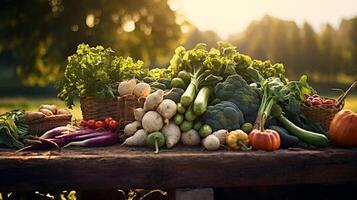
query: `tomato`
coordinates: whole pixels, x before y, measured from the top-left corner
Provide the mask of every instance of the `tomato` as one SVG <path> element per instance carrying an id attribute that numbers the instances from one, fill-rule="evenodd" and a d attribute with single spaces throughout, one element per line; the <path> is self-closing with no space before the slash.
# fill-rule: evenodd
<path id="1" fill-rule="evenodd" d="M 109 127 L 109 124 L 112 119 L 113 121 L 113 118 L 111 117 L 107 117 L 106 119 L 105 117 L 104 123 L 105 121 L 105 126 L 108 127 Z"/>
<path id="2" fill-rule="evenodd" d="M 87 122 L 87 126 L 92 129 L 96 129 L 95 128 L 96 121 L 94 120 L 90 120 Z"/>
<path id="3" fill-rule="evenodd" d="M 111 120 L 109 123 L 109 129 L 113 131 L 114 131 L 118 128 L 119 124 L 116 120 Z"/>
<path id="4" fill-rule="evenodd" d="M 325 99 L 324 101 L 323 99 L 323 104 L 330 105 L 336 104 L 335 103 L 335 101 L 331 99 Z"/>
<path id="5" fill-rule="evenodd" d="M 80 126 L 85 127 L 87 127 L 88 123 L 86 120 L 82 120 L 80 124 Z"/>
<path id="6" fill-rule="evenodd" d="M 321 99 L 317 97 L 318 98 L 313 98 L 315 99 L 311 100 L 312 105 L 314 106 L 318 106 L 322 104 L 322 100 Z"/>
<path id="7" fill-rule="evenodd" d="M 104 128 L 105 126 L 104 122 L 102 121 L 98 121 L 96 122 L 95 123 L 95 127 L 96 129 L 100 128 Z"/>

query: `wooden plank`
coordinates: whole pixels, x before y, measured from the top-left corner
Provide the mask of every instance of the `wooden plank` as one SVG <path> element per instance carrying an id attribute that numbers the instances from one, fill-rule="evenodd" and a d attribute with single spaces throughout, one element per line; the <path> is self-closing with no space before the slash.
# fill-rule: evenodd
<path id="1" fill-rule="evenodd" d="M 258 151 L 243 152 L 223 151 L 202 151 L 201 147 L 191 148 L 179 146 L 171 150 L 162 150 L 158 155 L 145 148 L 124 148 L 117 145 L 112 147 L 87 149 L 81 148 L 67 149 L 60 153 L 53 151 L 25 152 L 17 153 L 6 150 L 0 150 L 0 190 L 4 190 L 73 189 L 102 189 L 119 188 L 123 189 L 136 188 L 160 189 L 179 188 L 237 187 L 244 186 L 303 184 L 357 183 L 357 149 L 351 149 L 347 150 L 339 149 L 309 150 L 281 150 L 272 152 Z"/>

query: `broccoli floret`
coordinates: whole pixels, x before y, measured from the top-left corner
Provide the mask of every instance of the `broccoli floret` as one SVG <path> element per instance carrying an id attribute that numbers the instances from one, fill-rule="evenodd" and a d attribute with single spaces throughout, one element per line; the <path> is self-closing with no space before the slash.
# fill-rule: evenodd
<path id="1" fill-rule="evenodd" d="M 246 121 L 252 123 L 254 123 L 260 104 L 260 97 L 259 90 L 251 87 L 248 84 L 240 75 L 236 74 L 230 76 L 223 82 L 217 84 L 215 88 L 215 96 L 223 101 L 228 101 L 234 103 L 242 112 Z"/>
<path id="2" fill-rule="evenodd" d="M 234 103 L 227 101 L 223 101 L 219 103 L 214 105 L 208 106 L 207 110 L 204 115 L 203 117 L 203 121 L 207 124 L 211 126 L 211 128 L 215 131 L 221 129 L 225 129 L 230 131 L 232 130 L 239 129 L 242 124 L 244 123 L 244 119 L 243 114 L 239 108 Z"/>
<path id="3" fill-rule="evenodd" d="M 184 90 L 181 88 L 172 88 L 168 93 L 164 95 L 164 99 L 170 99 L 174 101 L 176 103 L 178 103 L 180 100 L 180 98 L 185 91 L 186 90 Z"/>

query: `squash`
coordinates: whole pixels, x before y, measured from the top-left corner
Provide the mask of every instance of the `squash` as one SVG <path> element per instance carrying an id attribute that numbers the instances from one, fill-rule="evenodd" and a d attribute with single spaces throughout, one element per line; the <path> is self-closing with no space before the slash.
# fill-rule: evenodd
<path id="1" fill-rule="evenodd" d="M 279 134 L 274 130 L 270 129 L 268 129 L 261 131 L 257 129 L 253 129 L 249 135 L 249 140 L 250 144 L 254 150 L 264 150 L 271 151 L 276 150 L 280 148 L 280 144 L 281 142 Z"/>
<path id="2" fill-rule="evenodd" d="M 348 148 L 357 147 L 357 114 L 352 111 L 348 109 L 343 109 L 335 115 L 333 119 L 330 124 L 329 131 L 329 136 L 332 143 L 337 146 L 342 147 Z"/>

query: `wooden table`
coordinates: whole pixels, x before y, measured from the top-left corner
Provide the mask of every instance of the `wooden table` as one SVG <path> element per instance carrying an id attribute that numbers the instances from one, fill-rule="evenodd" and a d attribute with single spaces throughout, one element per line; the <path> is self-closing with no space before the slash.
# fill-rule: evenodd
<path id="1" fill-rule="evenodd" d="M 61 152 L 51 151 L 23 152 L 18 153 L 4 149 L 0 150 L 0 190 L 4 191 L 23 190 L 32 191 L 42 189 L 78 189 L 97 190 L 113 188 L 127 189 L 132 188 L 159 188 L 163 189 L 182 188 L 195 188 L 228 187 L 274 185 L 305 184 L 322 184 L 357 183 L 357 149 L 340 149 L 306 150 L 297 149 L 269 152 L 261 151 L 239 152 L 221 150 L 212 152 L 202 150 L 201 147 L 191 148 L 179 146 L 171 150 L 162 150 L 158 155 L 145 148 L 127 148 L 116 145 L 111 147 L 99 148 L 78 148 L 66 149 Z"/>

